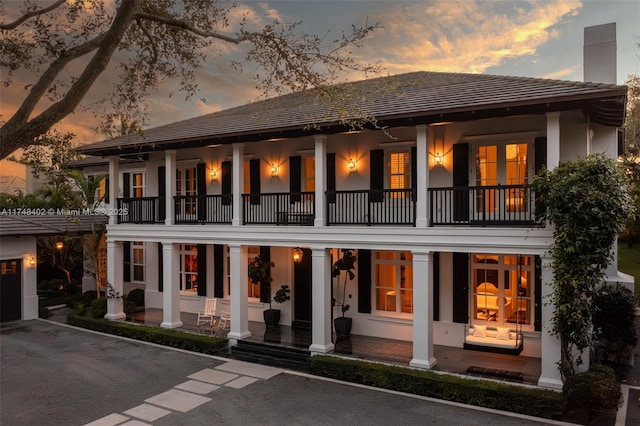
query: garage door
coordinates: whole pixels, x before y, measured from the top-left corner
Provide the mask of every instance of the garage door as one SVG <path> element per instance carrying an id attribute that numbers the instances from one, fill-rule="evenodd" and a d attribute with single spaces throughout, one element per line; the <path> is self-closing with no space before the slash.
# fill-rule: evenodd
<path id="1" fill-rule="evenodd" d="M 6 260 L 0 261 L 0 322 L 19 320 L 21 319 L 21 269 L 22 259 Z"/>

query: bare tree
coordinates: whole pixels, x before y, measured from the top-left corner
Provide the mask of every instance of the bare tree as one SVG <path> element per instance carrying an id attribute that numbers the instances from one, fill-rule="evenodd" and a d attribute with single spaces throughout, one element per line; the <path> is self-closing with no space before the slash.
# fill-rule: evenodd
<path id="1" fill-rule="evenodd" d="M 102 73 L 110 66 L 118 68 L 120 72 L 112 93 L 107 98 L 113 109 L 104 118 L 108 121 L 116 117 L 124 117 L 130 122 L 138 118 L 145 98 L 166 79 L 176 79 L 180 88 L 189 99 L 198 89 L 194 71 L 203 64 L 212 42 L 244 47 L 242 60 L 229 62 L 236 70 L 249 67 L 258 87 L 264 95 L 326 86 L 344 71 L 377 72 L 377 66 L 357 63 L 349 49 L 359 46 L 377 25 L 353 26 L 351 33 L 345 33 L 328 43 L 321 37 L 298 32 L 298 23 L 282 23 L 276 20 L 256 30 L 252 28 L 246 15 L 236 19 L 237 6 L 228 2 L 192 0 L 121 0 L 111 7 L 101 0 L 57 0 L 45 7 L 29 0 L 25 0 L 16 19 L 0 22 L 0 66 L 3 70 L 4 86 L 11 86 L 15 72 L 29 72 L 35 76 L 33 85 L 27 85 L 23 102 L 0 129 L 0 158 L 5 158 L 17 149 L 33 145 L 39 136 L 45 134 L 58 122 L 76 109 Z M 0 3 L 0 18 L 7 18 L 6 6 Z"/>

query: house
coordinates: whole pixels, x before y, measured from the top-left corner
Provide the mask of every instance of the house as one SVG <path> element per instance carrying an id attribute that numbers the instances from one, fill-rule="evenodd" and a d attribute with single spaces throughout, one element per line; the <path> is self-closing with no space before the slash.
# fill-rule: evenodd
<path id="1" fill-rule="evenodd" d="M 81 153 L 108 159 L 110 224 L 107 233 L 107 280 L 121 293 L 133 287 L 145 288 L 146 305 L 163 309 L 163 328 L 180 327 L 180 311 L 194 312 L 203 308 L 205 297 L 217 297 L 219 309 L 231 311 L 230 340 L 242 340 L 250 335 L 248 321 L 262 321 L 265 296 L 247 277 L 247 262 L 258 254 L 274 261 L 272 293 L 283 283 L 290 286 L 292 300 L 282 306 L 282 324 L 310 328 L 312 353 L 332 352 L 332 298 L 340 291 L 332 281 L 331 266 L 343 249 L 353 249 L 358 261 L 355 279 L 348 283 L 346 296 L 354 334 L 405 340 L 413 343 L 412 367 L 434 368 L 433 344 L 492 350 L 505 350 L 542 359 L 541 386 L 561 387 L 558 370 L 559 342 L 548 330 L 553 308 L 541 302 L 551 291 L 552 272 L 546 255 L 554 233 L 539 220 L 540 208 L 528 183 L 537 170 L 595 151 L 617 156 L 628 90 L 606 79 L 602 80 L 587 83 L 529 78 L 435 72 L 417 72 L 345 84 L 361 116 L 375 117 L 377 125 L 358 131 L 341 124 L 340 115 L 309 93 L 290 94 L 166 125 L 82 147 Z M 614 261 L 608 272 L 610 281 L 622 281 Z M 120 305 L 107 313 L 109 319 L 125 318 Z M 84 167 L 87 174 L 105 173 L 98 165 Z M 303 260 L 294 264 L 291 253 L 301 248 Z M 610 26 L 593 30 L 610 35 Z"/>

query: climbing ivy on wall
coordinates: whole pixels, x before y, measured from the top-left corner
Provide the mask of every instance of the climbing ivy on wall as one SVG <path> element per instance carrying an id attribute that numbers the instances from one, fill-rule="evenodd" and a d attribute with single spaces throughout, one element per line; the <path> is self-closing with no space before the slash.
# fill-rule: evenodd
<path id="1" fill-rule="evenodd" d="M 549 301 L 554 307 L 551 332 L 559 337 L 561 345 L 560 373 L 563 380 L 573 375 L 575 366 L 582 364 L 580 353 L 592 344 L 592 309 L 591 296 L 595 288 L 603 281 L 607 266 L 612 258 L 612 246 L 617 236 L 634 213 L 625 177 L 614 160 L 600 154 L 593 154 L 575 161 L 562 163 L 554 170 L 543 170 L 532 180 L 537 203 L 541 202 L 547 207 L 543 218 L 554 227 L 554 241 L 550 249 L 551 266 L 554 273 L 553 292 Z"/>

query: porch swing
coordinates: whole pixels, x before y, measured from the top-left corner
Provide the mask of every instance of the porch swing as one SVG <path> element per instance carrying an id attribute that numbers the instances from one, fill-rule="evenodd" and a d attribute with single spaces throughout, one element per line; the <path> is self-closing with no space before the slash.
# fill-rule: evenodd
<path id="1" fill-rule="evenodd" d="M 520 310 L 521 305 L 520 297 L 524 292 L 522 273 L 522 256 L 517 256 L 517 286 L 514 297 L 502 297 L 502 308 L 499 307 L 500 302 L 496 286 L 488 281 L 480 284 L 476 293 L 476 310 L 483 310 L 476 314 L 479 318 L 494 322 L 501 311 L 503 316 L 509 306 L 512 312 L 506 322 L 515 323 L 515 332 L 508 327 L 491 327 L 487 325 L 471 324 L 465 324 L 465 332 L 463 348 L 470 350 L 511 355 L 520 355 L 523 349 L 522 323 L 524 322 L 523 314 Z"/>

